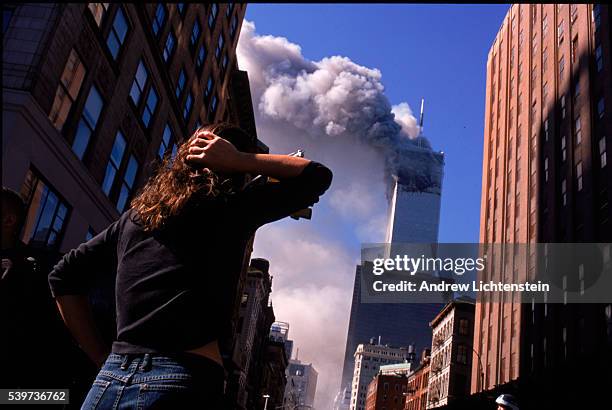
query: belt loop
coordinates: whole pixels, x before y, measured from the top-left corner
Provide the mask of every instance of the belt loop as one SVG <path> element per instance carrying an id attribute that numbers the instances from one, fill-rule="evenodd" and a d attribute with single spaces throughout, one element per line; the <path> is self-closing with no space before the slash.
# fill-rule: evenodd
<path id="1" fill-rule="evenodd" d="M 144 371 L 142 372 L 149 370 L 151 362 L 151 357 L 149 353 L 145 353 L 141 364 L 140 367 L 140 371 Z"/>
<path id="2" fill-rule="evenodd" d="M 120 368 L 122 370 L 126 370 L 128 367 L 129 358 L 130 358 L 129 354 L 125 354 L 123 357 L 122 362 Z"/>

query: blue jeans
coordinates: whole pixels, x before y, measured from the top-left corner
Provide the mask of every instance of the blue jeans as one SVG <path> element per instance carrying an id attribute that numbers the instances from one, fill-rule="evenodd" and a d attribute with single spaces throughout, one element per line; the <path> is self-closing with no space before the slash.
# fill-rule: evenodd
<path id="1" fill-rule="evenodd" d="M 224 386 L 224 371 L 222 366 L 205 358 L 189 354 L 172 357 L 148 354 L 128 355 L 112 353 L 107 359 L 97 376 L 80 410 L 104 409 L 122 410 L 177 409 L 220 409 Z"/>

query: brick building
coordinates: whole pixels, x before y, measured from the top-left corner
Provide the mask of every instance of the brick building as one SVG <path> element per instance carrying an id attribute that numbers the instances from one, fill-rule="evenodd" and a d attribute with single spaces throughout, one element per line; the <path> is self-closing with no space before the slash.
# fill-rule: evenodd
<path id="1" fill-rule="evenodd" d="M 407 382 L 407 388 L 405 405 L 404 410 L 426 410 L 430 372 L 430 366 L 431 352 L 428 348 L 422 352 L 419 364 L 408 377 Z"/>
<path id="2" fill-rule="evenodd" d="M 472 351 L 474 312 L 474 303 L 470 300 L 456 300 L 448 303 L 430 324 L 433 334 L 432 338 L 431 359 L 428 394 L 427 409 L 443 406 L 447 404 L 457 397 L 467 396 L 470 392 L 470 383 L 472 360 Z"/>
<path id="3" fill-rule="evenodd" d="M 610 7 L 603 4 L 515 4 L 510 7 L 490 50 L 487 63 L 486 99 L 480 243 L 592 242 L 609 243 L 612 239 L 610 203 L 612 199 L 612 171 L 609 163 L 612 129 L 612 75 L 610 19 Z M 516 379 L 523 379 L 556 373 L 593 371 L 610 341 L 605 335 L 612 316 L 612 305 L 523 304 L 509 297 L 495 302 L 485 299 L 478 299 L 475 312 L 474 353 L 472 371 L 472 392 L 487 390 Z M 497 262 L 491 280 L 510 280 L 514 270 L 532 275 L 534 267 L 528 260 L 520 267 L 510 259 Z M 479 378 L 478 355 L 483 359 L 484 381 Z M 569 370 L 568 365 L 586 366 Z M 569 393 L 581 389 L 569 386 Z"/>
<path id="4" fill-rule="evenodd" d="M 367 391 L 365 410 L 404 410 L 405 396 L 407 385 L 407 378 L 406 374 L 377 374 L 372 380 L 368 386 Z"/>

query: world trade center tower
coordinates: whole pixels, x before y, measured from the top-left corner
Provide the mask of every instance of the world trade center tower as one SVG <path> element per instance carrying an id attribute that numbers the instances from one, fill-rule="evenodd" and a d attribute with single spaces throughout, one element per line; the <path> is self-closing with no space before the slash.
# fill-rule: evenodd
<path id="1" fill-rule="evenodd" d="M 386 243 L 434 243 L 438 241 L 438 233 L 444 161 L 444 153 L 433 151 L 424 137 L 420 136 L 397 150 L 397 169 L 390 182 L 388 221 L 386 239 Z M 354 353 L 359 343 L 367 343 L 373 338 L 385 344 L 399 347 L 413 345 L 418 356 L 423 349 L 431 347 L 431 331 L 428 324 L 442 308 L 442 304 L 378 303 L 361 303 L 361 266 L 357 266 L 356 271 L 346 346 L 341 388 L 351 391 L 351 408 L 365 408 L 365 397 L 355 397 L 357 391 L 365 391 L 357 386 L 351 386 L 354 367 Z"/>

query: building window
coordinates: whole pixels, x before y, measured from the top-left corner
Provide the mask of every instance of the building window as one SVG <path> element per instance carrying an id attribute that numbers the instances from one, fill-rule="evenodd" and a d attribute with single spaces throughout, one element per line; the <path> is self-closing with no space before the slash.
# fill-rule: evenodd
<path id="1" fill-rule="evenodd" d="M 572 4 L 570 5 L 571 15 L 571 20 L 572 24 L 575 22 L 578 16 L 578 13 L 577 4 Z"/>
<path id="2" fill-rule="evenodd" d="M 183 117 L 185 121 L 188 121 L 193 103 L 193 96 L 191 92 L 186 99 L 183 111 Z"/>
<path id="3" fill-rule="evenodd" d="M 574 130 L 575 134 L 576 144 L 580 144 L 582 139 L 581 126 L 581 120 L 579 115 L 575 120 L 575 126 Z"/>
<path id="4" fill-rule="evenodd" d="M 27 188 L 28 208 L 26 213 L 27 217 L 24 227 L 22 241 L 31 245 L 43 247 L 54 247 L 60 244 L 64 226 L 67 219 L 68 210 L 68 206 L 53 188 L 49 185 L 42 181 L 31 168 L 26 175 L 26 179 L 24 183 Z"/>
<path id="5" fill-rule="evenodd" d="M 197 69 L 199 73 L 201 73 L 204 66 L 204 64 L 206 57 L 207 51 L 206 53 L 206 48 L 204 44 L 202 44 L 198 50 L 198 54 L 196 60 L 196 69 Z"/>
<path id="6" fill-rule="evenodd" d="M 120 6 L 117 10 L 113 24 L 107 38 L 107 45 L 114 60 L 116 60 L 123 44 L 129 27 L 123 11 Z"/>
<path id="7" fill-rule="evenodd" d="M 234 15 L 231 21 L 230 28 L 230 36 L 232 39 L 234 38 L 237 31 L 238 23 L 238 17 L 235 15 Z"/>
<path id="8" fill-rule="evenodd" d="M 208 101 L 212 92 L 214 81 L 212 75 L 212 73 L 208 78 L 206 87 L 204 91 L 204 98 L 205 102 L 209 102 Z"/>
<path id="9" fill-rule="evenodd" d="M 601 97 L 598 101 L 597 107 L 598 115 L 600 119 L 604 117 L 605 111 L 605 106 L 604 97 Z"/>
<path id="10" fill-rule="evenodd" d="M 544 172 L 545 182 L 549 181 L 548 180 L 549 174 L 548 160 L 548 157 L 545 157 L 544 160 Z"/>
<path id="11" fill-rule="evenodd" d="M 163 29 L 164 24 L 166 19 L 166 8 L 164 4 L 158 3 L 155 13 L 153 21 L 153 31 L 156 36 L 160 34 Z"/>
<path id="12" fill-rule="evenodd" d="M 542 71 L 545 72 L 547 68 L 547 60 L 548 52 L 547 54 L 547 49 L 546 47 L 543 51 L 542 56 Z"/>
<path id="13" fill-rule="evenodd" d="M 601 24 L 601 14 L 600 16 L 601 9 L 600 4 L 595 4 L 594 3 L 592 12 L 593 16 L 593 21 L 595 25 L 595 30 L 596 32 L 599 28 Z"/>
<path id="14" fill-rule="evenodd" d="M 133 82 L 132 86 L 130 90 L 130 96 L 134 104 L 138 106 L 148 78 L 148 72 L 146 68 L 142 59 L 141 59 L 138 66 Z"/>
<path id="15" fill-rule="evenodd" d="M 600 163 L 601 169 L 605 167 L 607 163 L 606 146 L 606 141 L 605 136 L 601 137 L 598 144 L 599 148 L 600 159 Z"/>
<path id="16" fill-rule="evenodd" d="M 601 44 L 597 46 L 595 52 L 596 59 L 596 63 L 597 71 L 600 72 L 603 70 L 603 55 L 602 48 Z"/>
<path id="17" fill-rule="evenodd" d="M 185 70 L 182 68 L 180 72 L 179 77 L 177 81 L 177 85 L 175 91 L 175 93 L 178 100 L 181 96 L 185 87 L 186 79 Z"/>
<path id="18" fill-rule="evenodd" d="M 459 334 L 465 336 L 469 335 L 469 323 L 468 319 L 463 318 L 459 320 Z"/>
<path id="19" fill-rule="evenodd" d="M 463 364 L 467 364 L 467 347 L 464 345 L 458 345 L 457 350 L 457 363 Z"/>
<path id="20" fill-rule="evenodd" d="M 567 157 L 566 138 L 564 134 L 561 139 L 561 155 L 562 161 L 564 161 L 568 158 Z"/>
<path id="21" fill-rule="evenodd" d="M 546 102 L 548 98 L 548 85 L 546 81 L 543 84 L 542 89 L 543 97 L 543 101 Z"/>
<path id="22" fill-rule="evenodd" d="M 151 86 L 148 95 L 144 109 L 142 115 L 142 120 L 146 128 L 150 128 L 149 127 L 151 120 L 155 113 L 158 101 L 158 97 L 156 92 L 154 86 Z"/>
<path id="23" fill-rule="evenodd" d="M 200 36 L 201 28 L 199 21 L 196 19 L 193 25 L 192 31 L 190 39 L 190 44 L 192 51 L 193 49 L 194 51 Z"/>
<path id="24" fill-rule="evenodd" d="M 577 186 L 577 190 L 580 191 L 581 191 L 583 186 L 582 173 L 583 172 L 582 167 L 582 162 L 578 162 L 576 166 L 576 172 Z"/>
<path id="25" fill-rule="evenodd" d="M 542 21 L 542 32 L 543 37 L 546 36 L 546 35 L 548 31 L 548 22 L 547 15 L 545 15 Z"/>
<path id="26" fill-rule="evenodd" d="M 216 94 L 212 97 L 212 98 L 210 106 L 209 117 L 209 122 L 211 122 L 214 120 L 218 104 L 218 98 Z"/>
<path id="27" fill-rule="evenodd" d="M 124 174 L 120 192 L 116 206 L 117 210 L 121 213 L 123 212 L 127 203 L 129 197 L 133 189 L 134 184 L 136 176 L 138 169 L 138 163 L 134 155 L 130 155 L 130 158 L 126 170 Z"/>
<path id="28" fill-rule="evenodd" d="M 224 44 L 224 38 L 223 33 L 220 33 L 219 36 L 217 46 L 215 52 L 215 57 L 217 61 L 218 62 L 219 62 L 223 48 Z"/>
<path id="29" fill-rule="evenodd" d="M 221 64 L 221 77 L 224 77 L 227 70 L 229 59 L 227 54 L 226 52 L 223 56 Z"/>
<path id="30" fill-rule="evenodd" d="M 571 61 L 572 63 L 576 63 L 577 54 L 578 46 L 578 35 L 576 35 L 572 41 L 571 48 Z"/>
<path id="31" fill-rule="evenodd" d="M 218 13 L 218 11 L 219 7 L 217 3 L 213 3 L 211 6 L 211 11 L 208 17 L 208 25 L 211 30 L 212 30 L 215 24 Z"/>
<path id="32" fill-rule="evenodd" d="M 566 206 L 567 202 L 567 188 L 566 179 L 564 178 L 561 183 L 561 187 L 562 201 L 563 206 Z"/>
<path id="33" fill-rule="evenodd" d="M 82 160 L 89 143 L 91 136 L 95 130 L 101 112 L 104 104 L 101 96 L 96 87 L 92 85 L 77 127 L 77 131 L 72 145 L 72 149 L 78 158 Z"/>
<path id="34" fill-rule="evenodd" d="M 248 301 L 249 294 L 244 292 L 241 298 L 241 306 L 244 307 L 247 305 Z"/>
<path id="35" fill-rule="evenodd" d="M 176 7 L 178 11 L 180 16 L 183 17 L 184 17 L 185 9 L 185 3 L 176 3 Z"/>
<path id="36" fill-rule="evenodd" d="M 90 226 L 89 225 L 87 232 L 85 236 L 85 241 L 88 241 L 92 239 L 96 234 L 95 230 Z"/>
<path id="37" fill-rule="evenodd" d="M 82 63 L 76 51 L 72 49 L 65 66 L 59 83 L 51 110 L 49 114 L 49 118 L 54 125 L 58 130 L 62 129 L 68 115 L 73 104 L 77 97 L 82 85 L 83 80 L 86 74 L 86 69 Z"/>
<path id="38" fill-rule="evenodd" d="M 121 131 L 118 131 L 116 135 L 109 160 L 107 165 L 104 179 L 102 185 L 102 189 L 105 194 L 109 196 L 114 182 L 122 161 L 123 155 L 125 151 L 126 146 L 126 142 L 124 137 Z"/>
<path id="39" fill-rule="evenodd" d="M 88 7 L 97 25 L 100 27 L 109 7 L 109 3 L 88 3 Z"/>
<path id="40" fill-rule="evenodd" d="M 562 95 L 560 99 L 561 115 L 562 119 L 565 119 L 566 113 L 566 102 L 565 95 L 566 94 Z"/>
<path id="41" fill-rule="evenodd" d="M 564 70 L 564 57 L 563 55 L 559 61 L 559 79 L 561 82 L 563 74 Z"/>
<path id="42" fill-rule="evenodd" d="M 175 154 L 176 154 L 177 146 L 174 142 L 174 138 L 170 124 L 166 124 L 163 134 L 162 139 L 158 153 L 159 158 L 162 160 L 166 154 L 171 147 L 171 158 L 174 158 Z"/>
<path id="43" fill-rule="evenodd" d="M 229 3 L 227 4 L 226 13 L 226 17 L 230 17 L 233 11 L 235 4 L 233 3 Z"/>
<path id="44" fill-rule="evenodd" d="M 578 96 L 579 98 L 580 92 L 580 82 L 578 78 L 577 80 L 574 87 L 574 104 L 576 103 Z"/>
<path id="45" fill-rule="evenodd" d="M 548 141 L 549 139 L 549 122 L 548 117 L 544 122 L 544 133 L 545 141 Z"/>
<path id="46" fill-rule="evenodd" d="M 558 39 L 558 43 L 560 46 L 563 42 L 564 38 L 564 22 L 565 21 L 561 20 L 558 25 L 557 31 Z"/>
<path id="47" fill-rule="evenodd" d="M 176 38 L 172 30 L 170 30 L 167 37 L 164 48 L 163 53 L 163 58 L 165 62 L 168 62 L 170 59 L 174 50 L 174 47 L 176 42 Z"/>

